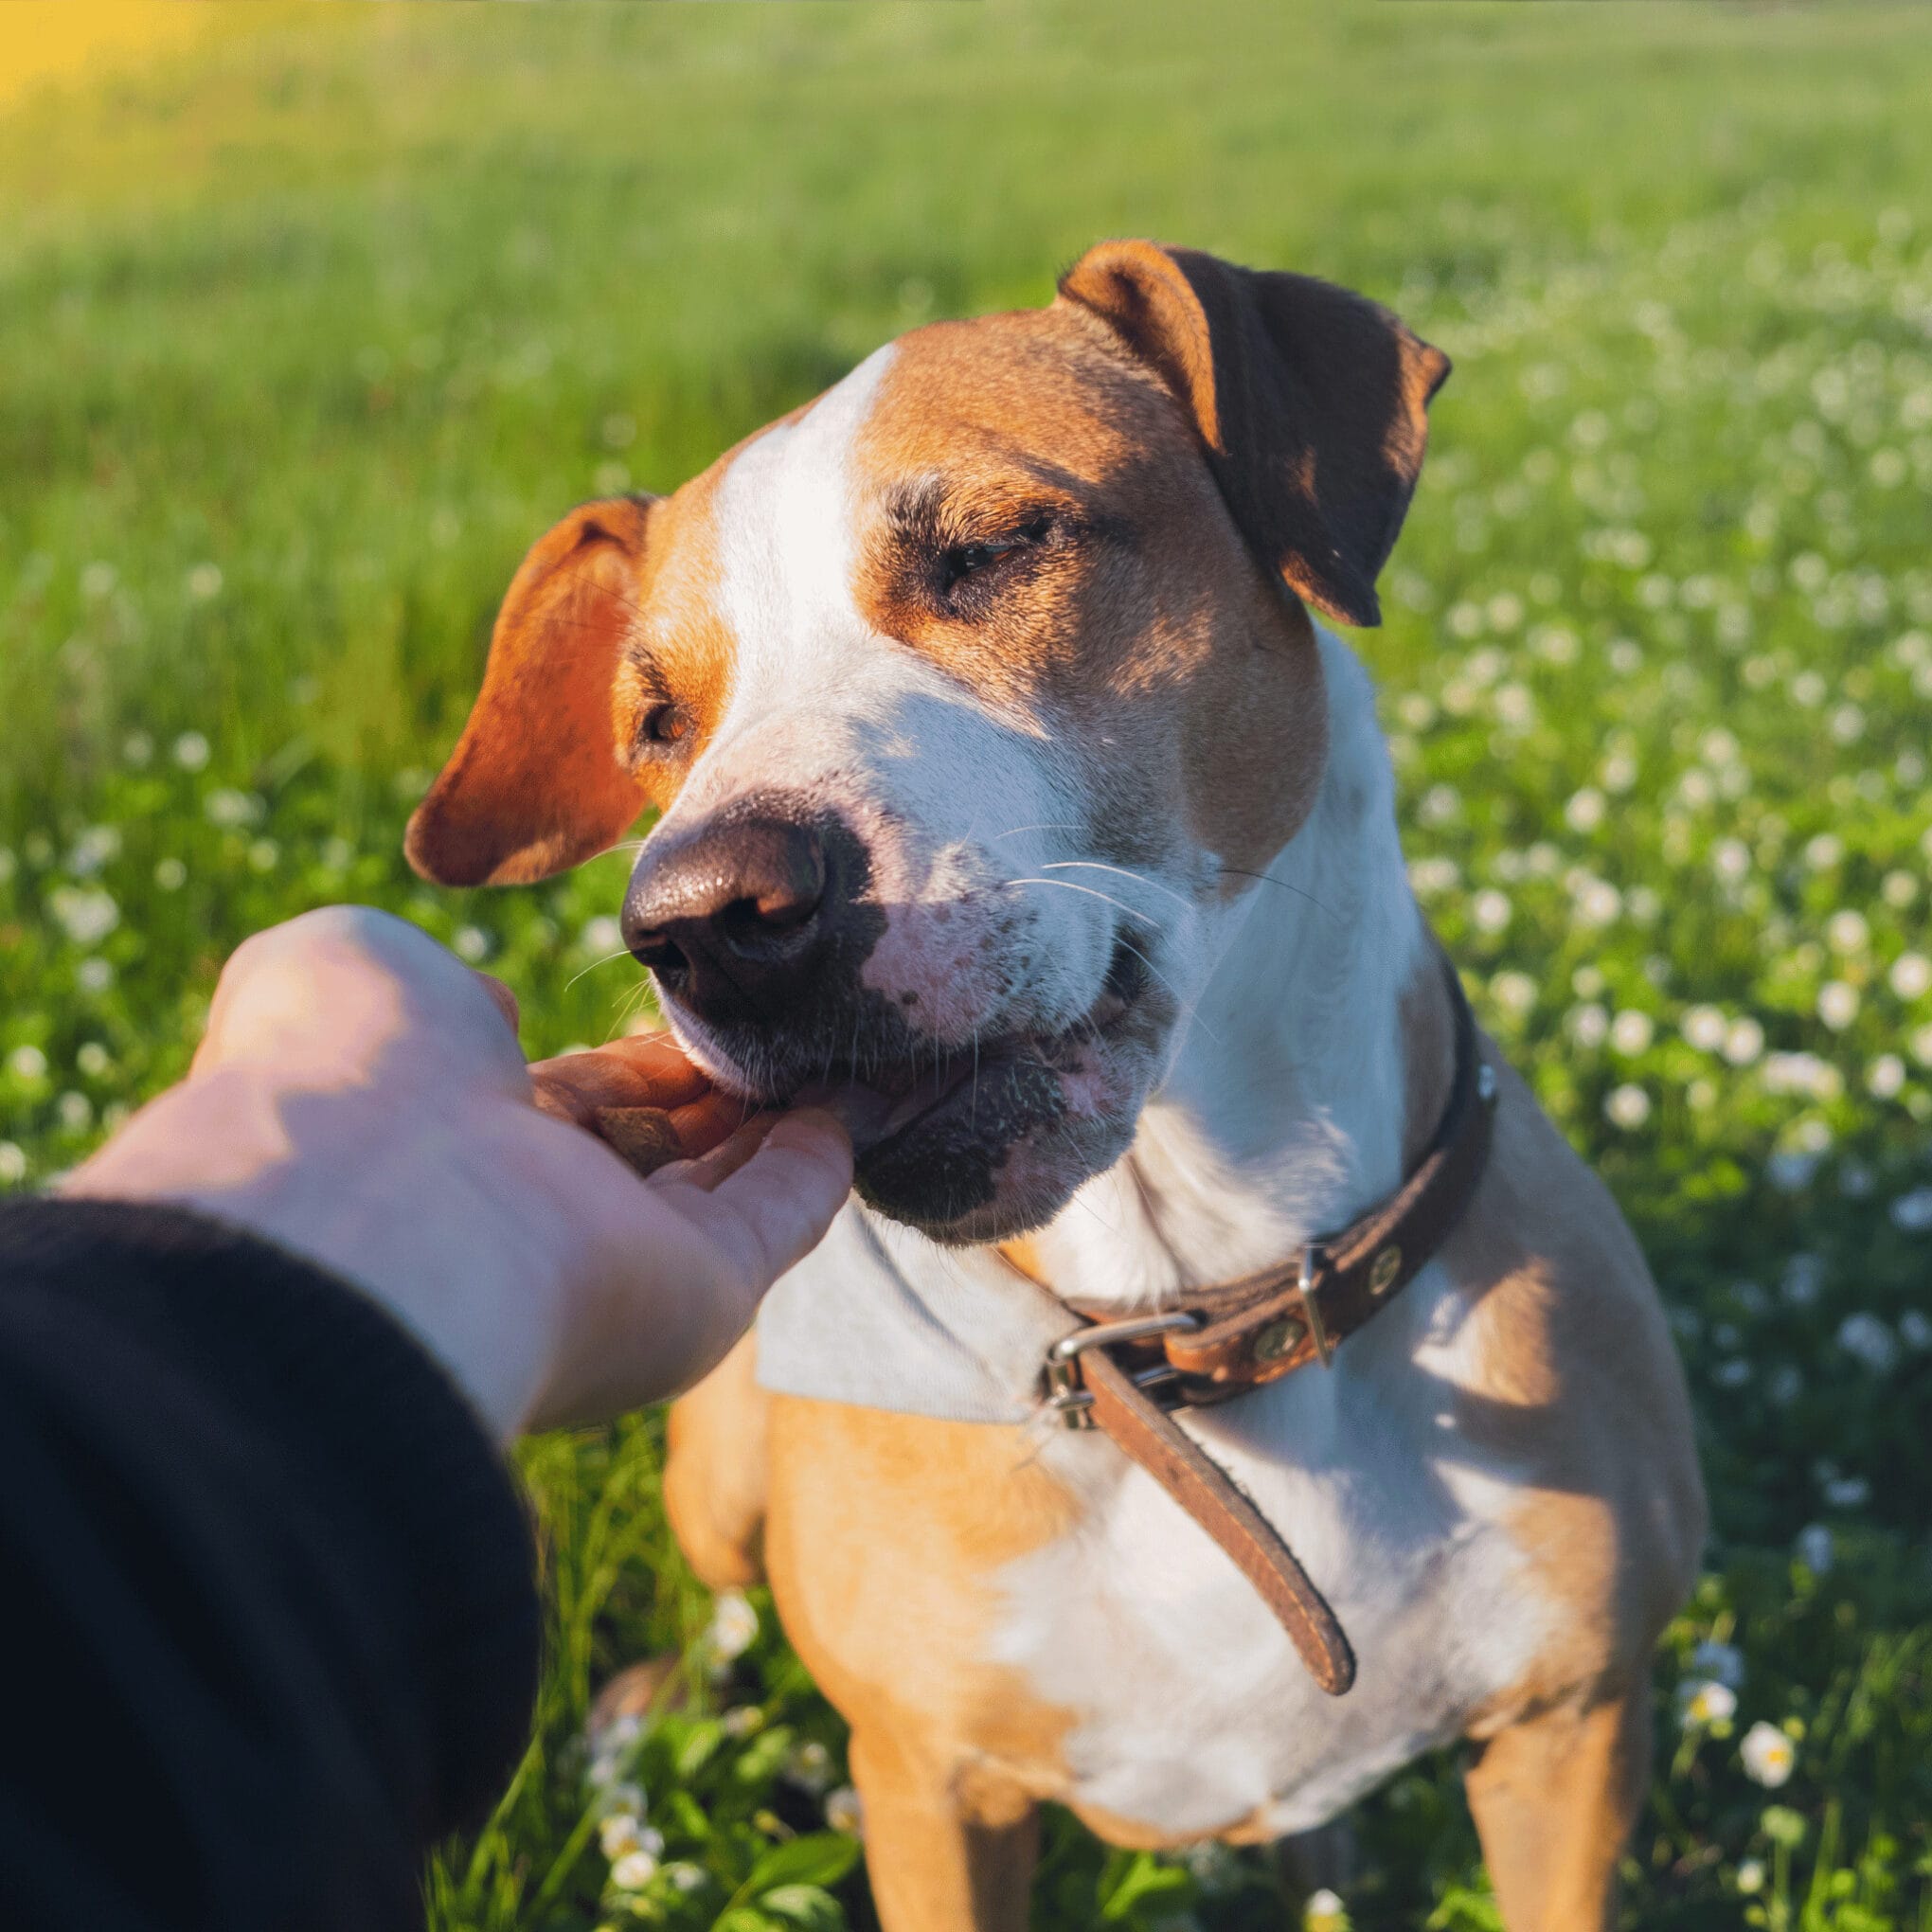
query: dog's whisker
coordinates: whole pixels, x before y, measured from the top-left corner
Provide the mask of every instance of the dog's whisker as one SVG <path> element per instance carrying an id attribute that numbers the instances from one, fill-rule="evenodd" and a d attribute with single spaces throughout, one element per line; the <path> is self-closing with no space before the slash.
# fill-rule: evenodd
<path id="1" fill-rule="evenodd" d="M 1114 865 L 1091 861 L 1060 861 L 1043 864 L 1042 871 L 1051 872 L 1063 869 L 1097 869 L 1116 874 L 1150 886 L 1191 908 L 1192 903 L 1185 894 L 1138 871 Z"/>
<path id="2" fill-rule="evenodd" d="M 564 990 L 567 992 L 582 978 L 601 966 L 621 959 L 627 959 L 632 957 L 628 949 L 621 949 L 592 961 L 568 980 Z"/>
<path id="3" fill-rule="evenodd" d="M 1339 921 L 1340 916 L 1313 894 L 1302 887 L 1265 872 L 1256 872 L 1224 865 L 1220 868 L 1223 874 L 1243 877 L 1275 886 L 1303 898 L 1332 919 Z"/>

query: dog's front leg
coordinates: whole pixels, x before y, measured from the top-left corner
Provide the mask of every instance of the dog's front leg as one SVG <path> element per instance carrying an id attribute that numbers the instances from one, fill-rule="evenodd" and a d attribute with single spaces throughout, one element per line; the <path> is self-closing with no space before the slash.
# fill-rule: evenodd
<path id="1" fill-rule="evenodd" d="M 712 1590 L 742 1587 L 763 1581 L 762 1542 L 768 1497 L 768 1397 L 756 1381 L 756 1332 L 746 1334 L 714 1371 L 671 1408 L 663 1494 L 670 1524 L 693 1571 Z"/>
<path id="2" fill-rule="evenodd" d="M 1592 1932 L 1614 1925 L 1616 1870 L 1645 1795 L 1650 1766 L 1650 1703 L 1646 1686 L 1588 1705 L 1560 1705 L 1512 1725 L 1485 1742 L 1465 1776 L 1465 1787 L 1507 1932 Z"/>
<path id="3" fill-rule="evenodd" d="M 863 1805 L 867 1858 L 872 1892 L 885 1932 L 1018 1932 L 1028 1923 L 1029 1889 L 1038 1853 L 1038 1809 L 1023 1792 L 1004 1780 L 930 1763 L 882 1726 L 853 1733 L 850 1762 Z"/>

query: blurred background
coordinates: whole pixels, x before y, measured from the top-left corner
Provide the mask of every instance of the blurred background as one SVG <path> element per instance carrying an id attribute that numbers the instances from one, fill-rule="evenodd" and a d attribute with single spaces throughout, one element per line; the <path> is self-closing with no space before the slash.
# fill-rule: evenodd
<path id="1" fill-rule="evenodd" d="M 638 975 L 613 952 L 622 861 L 500 895 L 430 892 L 401 863 L 401 827 L 468 709 L 496 602 L 527 544 L 575 501 L 625 488 L 668 490 L 890 336 L 929 318 L 1047 300 L 1056 272 L 1100 236 L 1141 233 L 1346 282 L 1393 306 L 1457 362 L 1377 631 L 1355 639 L 1381 682 L 1414 879 L 1483 1016 L 1638 1226 L 1690 1363 L 1717 1519 L 1707 1579 L 1659 1660 L 1656 1791 L 1630 1860 L 1633 1924 L 1932 1929 L 1932 45 L 1922 9 L 1293 6 L 243 7 L 10 3 L 0 13 L 0 1189 L 44 1184 L 187 1063 L 221 958 L 250 929 L 332 899 L 393 906 L 515 986 L 534 1053 L 635 1025 Z M 681 1568 L 655 1501 L 656 1421 L 528 1449 L 551 1554 L 553 1648 L 536 1744 L 496 1818 L 431 1874 L 438 1928 L 867 1925 L 839 1731 L 756 1598 L 713 1604 Z M 1040 1927 L 1279 1927 L 1288 1905 L 1264 1854 L 1108 1855 L 1056 1820 L 1035 1915 Z M 1450 1759 L 1406 1773 L 1363 1811 L 1359 1874 L 1311 1923 L 1494 1925 Z M 591 1693 L 622 1664 L 682 1645 L 691 1659 L 677 1711 L 585 1737 Z"/>

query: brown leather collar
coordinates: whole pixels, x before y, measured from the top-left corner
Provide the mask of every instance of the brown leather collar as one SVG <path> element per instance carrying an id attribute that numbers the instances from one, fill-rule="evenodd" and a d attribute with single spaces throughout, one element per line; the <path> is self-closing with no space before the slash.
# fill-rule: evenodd
<path id="1" fill-rule="evenodd" d="M 1288 1261 L 1229 1282 L 1183 1291 L 1175 1307 L 1149 1315 L 1112 1319 L 1074 1299 L 1065 1304 L 1089 1324 L 1054 1344 L 1043 1376 L 1047 1405 L 1070 1426 L 1101 1429 L 1169 1491 L 1235 1561 L 1283 1625 L 1316 1682 L 1333 1695 L 1348 1690 L 1355 1675 L 1352 1651 L 1333 1614 L 1284 1542 L 1231 1480 L 1172 1419 L 1172 1410 L 1227 1401 L 1316 1360 L 1328 1365 L 1337 1345 L 1365 1325 L 1418 1274 L 1458 1222 L 1486 1170 L 1497 1088 L 1494 1068 L 1484 1060 L 1471 1011 L 1454 968 L 1442 960 L 1455 1023 L 1455 1067 L 1449 1099 L 1430 1147 L 1396 1194 L 1334 1235 L 1311 1243 Z"/>

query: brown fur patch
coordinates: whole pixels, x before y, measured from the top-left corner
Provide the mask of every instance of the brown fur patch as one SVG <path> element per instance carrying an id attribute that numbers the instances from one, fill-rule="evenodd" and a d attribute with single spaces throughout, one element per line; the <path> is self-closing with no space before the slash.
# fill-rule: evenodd
<path id="1" fill-rule="evenodd" d="M 918 1740 L 927 1772 L 950 1791 L 962 1815 L 991 1824 L 1011 1822 L 1017 1798 L 1064 1794 L 1064 1743 L 1072 1716 L 1039 1698 L 1019 1671 L 987 1660 L 999 1606 L 993 1580 L 1002 1567 L 1066 1534 L 1079 1517 L 1078 1501 L 1040 1465 L 1023 1430 L 882 1412 L 791 1396 L 771 1397 L 771 1510 L 765 1558 L 787 1634 L 820 1686 L 860 1734 Z"/>
<path id="2" fill-rule="evenodd" d="M 1551 1610 L 1552 1637 L 1527 1673 L 1468 1726 L 1478 1739 L 1564 1701 L 1616 1695 L 1643 1679 L 1654 1642 L 1692 1584 L 1707 1523 L 1684 1378 L 1640 1251 L 1601 1182 L 1578 1160 L 1490 1042 L 1483 1042 L 1501 1086 L 1491 1162 L 1474 1204 L 1443 1250 L 1443 1261 L 1467 1296 L 1481 1363 L 1480 1392 L 1456 1398 L 1454 1421 L 1458 1439 L 1496 1463 L 1525 1468 L 1522 1495 L 1507 1523 Z"/>
<path id="3" fill-rule="evenodd" d="M 1127 865 L 1156 856 L 1173 841 L 1177 810 L 1188 833 L 1233 868 L 1257 869 L 1286 843 L 1312 805 L 1326 755 L 1326 703 L 1312 623 L 1248 552 L 1208 472 L 1197 436 L 1175 402 L 1083 308 L 1063 302 L 1048 310 L 934 326 L 901 340 L 857 446 L 864 491 L 855 597 L 871 625 L 929 655 L 1022 727 L 1038 732 L 1083 768 L 1095 850 Z M 948 557 L 1010 542 L 993 563 L 947 588 Z"/>

